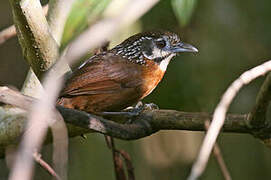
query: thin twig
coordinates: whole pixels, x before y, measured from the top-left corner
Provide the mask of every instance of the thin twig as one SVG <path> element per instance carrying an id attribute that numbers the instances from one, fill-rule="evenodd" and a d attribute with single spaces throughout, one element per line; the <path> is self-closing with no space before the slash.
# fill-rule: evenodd
<path id="1" fill-rule="evenodd" d="M 33 157 L 37 163 L 47 171 L 50 175 L 58 180 L 60 180 L 61 179 L 51 166 L 41 158 L 41 154 L 40 154 L 36 152 L 34 154 L 33 152 Z"/>
<path id="2" fill-rule="evenodd" d="M 4 43 L 9 39 L 13 37 L 17 34 L 16 30 L 15 25 L 11 25 L 0 32 L 0 45 Z M 46 6 L 43 6 L 43 11 L 45 15 L 47 14 L 48 10 L 48 5 L 44 5 Z"/>
<path id="3" fill-rule="evenodd" d="M 112 150 L 114 165 L 115 170 L 116 178 L 118 180 L 126 179 L 125 173 L 123 165 L 123 162 L 119 162 L 122 161 L 121 158 L 124 160 L 127 172 L 128 178 L 128 180 L 135 180 L 134 168 L 133 167 L 130 155 L 126 152 L 123 150 L 117 150 L 115 147 L 114 140 L 113 138 L 109 136 L 105 136 L 105 139 L 108 147 Z"/>
<path id="4" fill-rule="evenodd" d="M 134 168 L 132 163 L 131 158 L 129 154 L 123 150 L 116 150 L 122 157 L 124 159 L 127 171 L 128 176 L 128 180 L 135 180 Z"/>
<path id="5" fill-rule="evenodd" d="M 117 151 L 115 147 L 114 138 L 113 138 L 109 136 L 105 136 L 105 139 L 108 146 L 111 150 L 113 159 L 114 168 L 116 180 L 126 180 L 125 172 L 123 163 L 120 155 Z"/>
<path id="6" fill-rule="evenodd" d="M 2 44 L 12 37 L 14 37 L 16 34 L 16 29 L 14 25 L 11 26 L 5 29 L 0 32 L 0 45 Z"/>
<path id="7" fill-rule="evenodd" d="M 21 94 L 19 91 L 11 89 L 5 86 L 0 87 L 0 101 L 7 104 L 13 105 L 22 109 L 25 110 L 29 111 L 31 107 L 32 103 L 33 103 L 37 100 L 35 98 Z"/>
<path id="8" fill-rule="evenodd" d="M 224 160 L 220 149 L 218 144 L 216 142 L 213 149 L 213 153 L 215 157 L 220 168 L 225 180 L 230 180 L 232 179 L 227 167 Z M 207 119 L 205 122 L 205 126 L 206 130 L 208 130 L 210 125 L 210 123 Z"/>
<path id="9" fill-rule="evenodd" d="M 196 180 L 203 172 L 206 166 L 212 150 L 215 143 L 218 135 L 224 123 L 225 119 L 226 113 L 232 101 L 241 88 L 245 85 L 249 83 L 256 78 L 265 74 L 269 71 L 271 70 L 271 61 L 268 61 L 264 63 L 249 70 L 245 72 L 237 79 L 232 83 L 223 95 L 221 100 L 217 106 L 215 110 L 212 122 L 208 131 L 205 137 L 197 159 L 193 166 L 190 174 L 188 178 L 190 180 Z"/>

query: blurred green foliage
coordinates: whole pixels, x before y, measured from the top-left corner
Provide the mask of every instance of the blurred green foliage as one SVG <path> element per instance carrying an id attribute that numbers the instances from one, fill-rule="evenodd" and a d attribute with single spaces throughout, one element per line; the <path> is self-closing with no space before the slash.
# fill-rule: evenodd
<path id="1" fill-rule="evenodd" d="M 171 0 L 172 6 L 172 7 L 180 25 L 183 26 L 188 25 L 189 22 L 192 16 L 197 3 L 197 0 Z"/>
<path id="2" fill-rule="evenodd" d="M 68 43 L 69 42 L 81 33 L 88 27 L 95 22 L 101 17 L 101 15 L 107 6 L 111 1 L 112 0 L 76 0 L 75 3 L 67 20 L 65 27 L 61 44 L 61 49 L 63 49 Z"/>

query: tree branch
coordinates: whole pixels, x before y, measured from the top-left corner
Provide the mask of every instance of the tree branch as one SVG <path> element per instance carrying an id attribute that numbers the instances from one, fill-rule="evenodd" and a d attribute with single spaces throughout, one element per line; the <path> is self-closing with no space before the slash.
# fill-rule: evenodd
<path id="1" fill-rule="evenodd" d="M 9 39 L 13 37 L 17 34 L 16 30 L 15 25 L 12 25 L 4 29 L 0 32 L 0 45 L 1 45 L 7 41 Z M 46 16 L 48 9 L 48 5 L 44 5 L 46 6 L 43 6 L 43 11 Z"/>
<path id="2" fill-rule="evenodd" d="M 146 110 L 144 111 L 134 119 L 132 123 L 128 124 L 122 124 L 118 123 L 93 115 L 80 111 L 69 109 L 64 108 L 60 106 L 57 108 L 62 115 L 65 121 L 66 122 L 86 129 L 93 130 L 97 132 L 115 137 L 120 139 L 129 140 L 133 140 L 145 137 L 155 133 L 160 130 L 182 130 L 201 131 L 205 130 L 204 123 L 206 119 L 211 119 L 212 115 L 206 113 L 188 112 L 183 112 L 172 110 Z M 246 125 L 247 115 L 228 114 L 223 131 L 226 132 L 251 133 L 249 129 Z M 127 121 L 130 119 L 126 119 Z"/>
<path id="3" fill-rule="evenodd" d="M 10 0 L 13 16 L 14 21 L 16 28 L 19 41 L 23 50 L 23 54 L 26 59 L 39 79 L 43 76 L 44 72 L 48 70 L 58 57 L 58 46 L 56 42 L 50 33 L 50 30 L 46 19 L 43 12 L 40 2 L 36 0 L 31 1 L 27 0 L 23 0 L 19 1 L 15 0 Z"/>
<path id="4" fill-rule="evenodd" d="M 259 128 L 268 126 L 271 122 L 270 123 L 266 117 L 267 115 L 268 104 L 269 105 L 271 98 L 271 73 L 269 73 L 266 78 L 263 84 L 262 85 L 257 97 L 256 102 L 256 104 L 249 116 L 251 126 L 255 128 L 255 129 L 259 129 Z"/>
<path id="5" fill-rule="evenodd" d="M 39 80 L 38 80 L 31 67 L 30 68 L 26 78 L 23 85 L 22 90 L 23 94 L 30 95 L 34 97 L 39 97 L 39 93 L 38 89 L 42 89 L 42 87 Z M 0 32 L 0 45 L 10 38 L 11 38 L 17 34 L 16 30 L 15 25 L 13 25 L 9 27 Z M 48 11 L 48 4 L 42 7 L 44 15 L 46 15 Z"/>
<path id="6" fill-rule="evenodd" d="M 132 140 L 142 138 L 150 135 L 160 130 L 180 130 L 203 131 L 205 130 L 205 121 L 211 119 L 212 115 L 207 113 L 183 112 L 172 110 L 145 110 L 130 123 L 126 124 L 121 124 L 113 121 L 107 120 L 101 117 L 77 110 L 69 109 L 59 106 L 57 108 L 67 123 L 71 124 L 68 127 L 70 137 L 81 135 L 83 133 L 91 132 L 95 131 L 107 135 L 126 140 Z M 1 117 L 1 110 L 0 112 L 0 120 L 2 124 L 0 127 L 0 149 L 4 148 L 8 145 L 17 143 L 17 139 L 23 132 L 23 127 L 26 120 L 26 111 L 17 112 L 12 115 L 12 111 L 10 111 L 10 115 L 17 116 L 16 121 L 8 121 L 7 117 Z M 34 100 L 32 97 L 24 96 L 20 92 L 4 87 L 0 87 L 0 101 L 9 104 L 22 108 L 25 110 L 29 110 Z M 223 130 L 224 132 L 253 133 L 252 129 L 248 125 L 247 121 L 248 117 L 246 114 L 242 115 L 234 114 L 228 114 L 226 118 Z M 130 119 L 126 117 L 123 117 L 125 122 Z M 0 152 L 0 156 L 3 157 L 4 153 Z M 51 137 L 47 141 L 51 141 Z"/>

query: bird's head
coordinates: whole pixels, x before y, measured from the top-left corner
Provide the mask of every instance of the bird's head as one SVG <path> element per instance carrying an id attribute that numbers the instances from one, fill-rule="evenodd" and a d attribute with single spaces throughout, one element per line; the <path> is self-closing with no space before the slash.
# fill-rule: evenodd
<path id="1" fill-rule="evenodd" d="M 145 59 L 153 60 L 155 62 L 161 67 L 161 69 L 165 71 L 169 62 L 176 54 L 184 52 L 199 52 L 194 46 L 185 43 L 181 41 L 179 37 L 175 33 L 164 31 L 156 31 L 154 32 L 150 32 L 140 33 L 130 37 L 114 48 L 112 48 L 116 50 L 117 54 L 122 56 L 132 62 L 139 64 L 144 64 L 146 63 Z"/>

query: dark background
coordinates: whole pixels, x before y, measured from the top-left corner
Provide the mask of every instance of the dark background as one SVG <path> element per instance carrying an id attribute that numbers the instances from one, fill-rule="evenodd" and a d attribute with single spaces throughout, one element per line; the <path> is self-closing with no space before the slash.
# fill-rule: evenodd
<path id="1" fill-rule="evenodd" d="M 165 29 L 178 33 L 184 41 L 192 44 L 199 49 L 199 53 L 195 55 L 189 54 L 183 54 L 175 58 L 171 63 L 163 80 L 152 94 L 143 101 L 156 103 L 160 108 L 196 112 L 212 112 L 219 100 L 222 94 L 231 82 L 239 76 L 242 72 L 268 60 L 271 56 L 271 25 L 270 21 L 271 15 L 271 0 L 252 1 L 232 0 L 206 0 L 198 2 L 190 23 L 185 27 L 180 27 L 171 7 L 170 1 L 162 1 L 138 21 L 136 25 L 137 31 L 142 30 Z M 117 141 L 117 146 L 129 152 L 132 157 L 135 168 L 136 178 L 142 180 L 148 180 L 185 179 L 198 152 L 203 133 L 199 132 L 179 131 L 163 131 L 149 137 L 134 141 Z M 254 180 L 271 178 L 271 151 L 259 141 L 249 135 L 228 133 L 220 135 L 218 141 L 227 165 L 231 174 L 234 179 Z M 87 141 L 79 137 L 70 139 L 69 150 L 69 179 L 114 179 L 113 168 L 111 153 L 107 148 L 102 135 L 89 133 Z M 16 37 L 0 46 L 0 85 L 12 85 L 20 89 L 28 69 L 28 65 L 23 59 L 20 47 Z M 263 79 L 261 78 L 244 88 L 234 101 L 230 109 L 230 113 L 248 113 L 254 105 L 256 96 Z M 12 16 L 8 1 L 0 1 L 0 30 L 12 24 Z M 223 179 L 216 162 L 212 157 L 202 179 L 211 180 Z M 9 175 L 4 160 L 0 160 L 0 179 L 6 179 Z M 42 169 L 38 166 L 35 179 L 48 179 L 51 177 Z M 50 162 L 51 146 L 44 147 L 43 157 Z"/>

